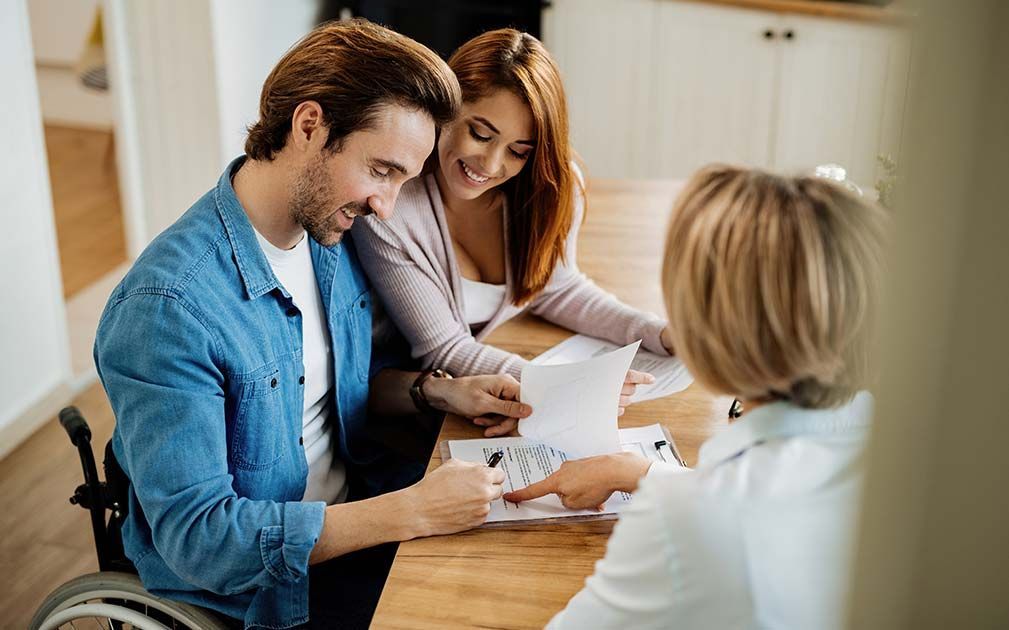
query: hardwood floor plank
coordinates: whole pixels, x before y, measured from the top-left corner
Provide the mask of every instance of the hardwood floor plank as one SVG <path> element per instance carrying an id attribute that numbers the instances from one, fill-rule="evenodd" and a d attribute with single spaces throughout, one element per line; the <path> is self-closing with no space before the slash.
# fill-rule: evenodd
<path id="1" fill-rule="evenodd" d="M 44 597 L 62 583 L 74 577 L 97 570 L 97 563 L 88 512 L 67 502 L 73 491 L 83 480 L 78 453 L 55 417 L 0 462 L 0 528 L 5 534 L 0 540 L 0 628 L 25 628 Z M 114 427 L 114 418 L 101 385 L 96 383 L 75 400 L 92 431 L 92 442 L 99 465 L 104 447 Z"/>
<path id="2" fill-rule="evenodd" d="M 45 133 L 64 295 L 69 297 L 100 278 L 126 260 L 126 249 L 112 133 L 104 131 L 45 125 Z"/>

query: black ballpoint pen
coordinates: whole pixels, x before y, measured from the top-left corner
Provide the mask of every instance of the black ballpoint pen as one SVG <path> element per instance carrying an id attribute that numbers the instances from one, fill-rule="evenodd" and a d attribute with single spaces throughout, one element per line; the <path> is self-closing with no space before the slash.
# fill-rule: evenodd
<path id="1" fill-rule="evenodd" d="M 487 463 L 487 466 L 493 468 L 497 466 L 499 462 L 503 459 L 504 453 L 503 451 L 497 451 L 491 455 Z"/>

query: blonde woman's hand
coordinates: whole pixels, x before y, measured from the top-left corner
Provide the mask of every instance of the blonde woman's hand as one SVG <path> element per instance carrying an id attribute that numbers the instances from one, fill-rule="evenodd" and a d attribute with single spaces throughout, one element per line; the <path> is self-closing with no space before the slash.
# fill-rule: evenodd
<path id="1" fill-rule="evenodd" d="M 556 494 L 567 509 L 596 509 L 601 511 L 606 500 L 616 491 L 632 492 L 637 488 L 638 482 L 648 471 L 650 463 L 647 459 L 632 453 L 618 453 L 565 461 L 557 471 L 543 480 L 516 491 L 503 494 L 503 499 L 516 503 L 541 497 L 550 494 Z"/>
<path id="2" fill-rule="evenodd" d="M 637 371 L 632 369 L 627 372 L 624 383 L 621 390 L 617 416 L 623 415 L 626 408 L 632 404 L 631 398 L 635 393 L 638 385 L 651 384 L 655 382 L 654 376 L 648 373 Z"/>

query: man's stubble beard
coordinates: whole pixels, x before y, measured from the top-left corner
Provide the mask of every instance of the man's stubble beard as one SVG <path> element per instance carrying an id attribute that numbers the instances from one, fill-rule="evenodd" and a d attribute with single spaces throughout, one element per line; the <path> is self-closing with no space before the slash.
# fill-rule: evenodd
<path id="1" fill-rule="evenodd" d="M 337 214 L 340 210 L 334 210 L 334 196 L 326 168 L 327 158 L 320 154 L 315 160 L 303 169 L 292 187 L 289 204 L 290 217 L 305 229 L 309 236 L 325 247 L 333 246 L 341 241 L 344 230 L 338 223 Z M 346 204 L 352 207 L 359 204 Z"/>

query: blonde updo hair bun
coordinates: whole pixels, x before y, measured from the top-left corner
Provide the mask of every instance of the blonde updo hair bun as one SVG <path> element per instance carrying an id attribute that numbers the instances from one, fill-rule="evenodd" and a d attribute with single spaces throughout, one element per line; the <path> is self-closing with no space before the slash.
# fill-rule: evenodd
<path id="1" fill-rule="evenodd" d="M 806 408 L 825 408 L 844 404 L 869 383 L 869 347 L 877 300 L 877 290 L 887 218 L 883 210 L 831 181 L 813 177 L 785 177 L 765 172 L 714 164 L 693 175 L 675 203 L 667 238 L 662 280 L 676 351 L 696 379 L 711 390 L 748 399 L 782 398 Z"/>

